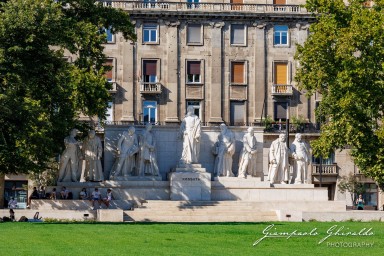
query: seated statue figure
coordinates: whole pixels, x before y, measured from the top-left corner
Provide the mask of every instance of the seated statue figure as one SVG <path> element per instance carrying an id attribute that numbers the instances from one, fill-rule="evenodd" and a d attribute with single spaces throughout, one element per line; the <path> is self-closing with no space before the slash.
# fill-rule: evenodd
<path id="1" fill-rule="evenodd" d="M 101 140 L 96 135 L 95 130 L 90 130 L 86 139 L 84 140 L 82 148 L 83 156 L 85 160 L 85 168 L 80 181 L 87 181 L 85 180 L 94 181 L 104 181 L 104 176 L 101 163 L 102 152 L 103 152 Z"/>
<path id="2" fill-rule="evenodd" d="M 75 182 L 79 180 L 80 172 L 81 168 L 80 167 L 81 157 L 82 159 L 79 143 L 75 138 L 78 132 L 78 129 L 72 129 L 69 136 L 64 139 L 65 149 L 62 154 L 60 160 L 59 175 L 58 182 L 66 181 L 70 181 Z"/>
<path id="3" fill-rule="evenodd" d="M 110 179 L 112 180 L 119 176 L 123 176 L 125 177 L 135 175 L 136 163 L 136 154 L 139 150 L 137 135 L 135 133 L 135 129 L 132 125 L 128 130 L 128 132 L 124 132 L 120 138 L 117 144 L 118 157 L 117 158 L 114 166 L 112 170 Z"/>
<path id="4" fill-rule="evenodd" d="M 247 174 L 249 175 L 253 175 L 256 173 L 257 143 L 256 137 L 254 135 L 254 128 L 250 126 L 247 130 L 247 132 L 243 137 L 243 148 L 240 154 L 239 168 L 239 172 L 238 177 L 245 178 L 246 178 Z"/>
<path id="5" fill-rule="evenodd" d="M 225 124 L 221 124 L 220 127 L 221 132 L 214 146 L 213 151 L 214 155 L 216 155 L 215 161 L 214 172 L 215 176 L 223 176 L 230 177 L 234 176 L 232 170 L 233 156 L 235 152 L 235 139 L 233 133 L 229 130 Z"/>
<path id="6" fill-rule="evenodd" d="M 140 148 L 139 171 L 139 176 L 160 176 L 159 170 L 156 157 L 156 145 L 154 136 L 151 130 L 152 130 L 152 124 L 148 123 L 146 126 L 146 130 L 140 138 Z"/>

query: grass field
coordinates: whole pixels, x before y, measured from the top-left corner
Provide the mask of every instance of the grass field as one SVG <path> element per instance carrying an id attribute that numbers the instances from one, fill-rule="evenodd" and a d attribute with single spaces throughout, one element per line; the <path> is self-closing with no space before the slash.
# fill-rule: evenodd
<path id="1" fill-rule="evenodd" d="M 103 224 L 93 223 L 0 223 L 0 249 L 1 255 L 141 255 L 247 255 L 384 255 L 384 222 L 342 222 L 334 223 L 328 222 L 282 223 L 234 223 L 206 224 L 132 223 Z M 264 237 L 263 231 L 274 237 Z M 334 234 L 338 231 L 339 235 L 328 236 L 330 232 Z M 253 245 L 257 240 L 261 241 L 257 245 Z M 347 234 L 354 231 L 355 235 Z"/>

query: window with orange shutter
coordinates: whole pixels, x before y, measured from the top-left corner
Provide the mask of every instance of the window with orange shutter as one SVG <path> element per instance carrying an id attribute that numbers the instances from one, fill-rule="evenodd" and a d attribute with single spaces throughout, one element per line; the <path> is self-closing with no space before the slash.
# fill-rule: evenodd
<path id="1" fill-rule="evenodd" d="M 274 84 L 280 85 L 284 85 L 288 84 L 288 63 L 284 63 L 274 63 Z"/>
<path id="2" fill-rule="evenodd" d="M 245 84 L 245 63 L 243 62 L 232 62 L 231 69 L 231 83 L 236 84 Z"/>
<path id="3" fill-rule="evenodd" d="M 104 75 L 109 82 L 113 81 L 113 59 L 107 59 L 104 64 L 104 66 L 110 66 L 111 68 L 111 70 L 107 71 Z"/>

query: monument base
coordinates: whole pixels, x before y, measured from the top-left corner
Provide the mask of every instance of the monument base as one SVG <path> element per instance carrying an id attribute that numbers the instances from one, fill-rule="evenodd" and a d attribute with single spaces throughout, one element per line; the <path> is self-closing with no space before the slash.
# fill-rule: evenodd
<path id="1" fill-rule="evenodd" d="M 194 171 L 186 171 L 181 171 L 170 173 L 169 177 L 170 181 L 170 199 L 175 201 L 176 200 L 201 201 L 211 201 L 211 174 L 206 172 Z"/>

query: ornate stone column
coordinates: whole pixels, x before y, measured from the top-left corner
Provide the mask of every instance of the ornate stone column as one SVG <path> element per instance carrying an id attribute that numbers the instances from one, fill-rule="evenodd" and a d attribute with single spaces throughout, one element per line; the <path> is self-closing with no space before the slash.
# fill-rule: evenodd
<path id="1" fill-rule="evenodd" d="M 166 115 L 165 122 L 170 123 L 179 123 L 180 121 L 178 116 L 179 106 L 179 96 L 180 92 L 179 79 L 180 74 L 179 59 L 179 34 L 178 30 L 180 23 L 179 21 L 165 21 L 165 25 L 167 26 L 167 33 L 166 31 L 167 39 L 166 64 L 162 66 L 168 67 L 163 71 L 165 75 L 165 79 L 166 83 L 162 85 L 166 88 L 167 98 L 166 111 Z"/>
<path id="2" fill-rule="evenodd" d="M 125 121 L 134 122 L 135 120 L 134 109 L 135 111 L 135 98 L 136 92 L 135 88 L 137 87 L 139 74 L 137 69 L 140 68 L 140 64 L 137 58 L 136 50 L 137 48 L 137 42 L 132 42 L 128 41 L 126 42 L 122 42 L 123 46 L 122 53 L 123 58 L 122 59 L 123 70 L 122 81 L 121 85 L 124 90 L 118 94 L 120 99 L 122 103 L 122 116 L 121 121 Z M 136 21 L 131 21 L 137 28 L 141 24 L 137 24 Z M 136 29 L 136 31 L 141 31 L 140 29 Z"/>
<path id="3" fill-rule="evenodd" d="M 210 79 L 211 82 L 209 88 L 206 89 L 209 91 L 209 99 L 205 99 L 209 101 L 209 106 L 207 110 L 209 114 L 208 115 L 208 122 L 213 123 L 219 123 L 223 122 L 222 113 L 222 95 L 223 85 L 222 76 L 223 78 L 222 69 L 222 59 L 223 61 L 222 50 L 223 43 L 222 34 L 222 27 L 226 24 L 223 22 L 211 22 L 210 25 L 211 25 L 212 37 L 211 39 L 212 45 L 211 65 L 207 67 L 210 71 Z"/>
<path id="4" fill-rule="evenodd" d="M 266 23 L 252 23 L 256 30 L 256 41 L 254 50 L 255 68 L 255 82 L 254 86 L 250 86 L 250 92 L 249 90 L 250 95 L 253 95 L 254 99 L 254 108 L 252 112 L 254 116 L 253 117 L 253 121 L 258 122 L 260 121 L 262 116 L 265 112 L 264 100 L 266 96 L 265 94 L 268 92 L 268 88 L 266 88 L 266 76 L 265 78 L 266 72 L 266 44 L 265 31 Z"/>

